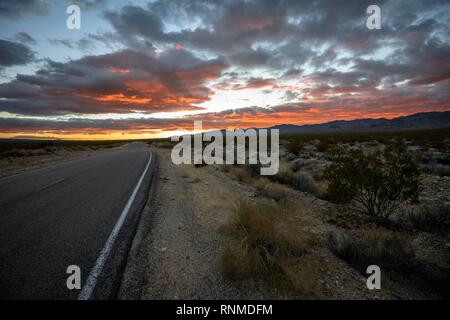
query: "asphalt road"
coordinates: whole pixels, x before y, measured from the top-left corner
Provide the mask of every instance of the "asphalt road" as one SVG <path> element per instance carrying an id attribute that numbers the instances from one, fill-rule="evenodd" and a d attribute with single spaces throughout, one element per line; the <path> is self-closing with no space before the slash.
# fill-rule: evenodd
<path id="1" fill-rule="evenodd" d="M 118 235 L 102 269 L 91 298 L 97 299 L 114 298 L 126 260 L 126 256 L 134 234 L 141 210 L 146 200 L 153 172 L 153 165 L 149 166 L 147 173 L 142 176 L 151 156 L 150 150 L 142 143 L 132 143 L 119 150 L 113 150 L 83 159 L 63 162 L 52 166 L 6 177 L 0 179 L 0 299 L 77 299 L 81 290 L 69 290 L 65 282 L 69 276 L 66 272 L 68 265 L 76 265 L 81 268 L 82 287 L 96 263 L 100 254 L 131 197 L 141 177 L 142 181 Z"/>

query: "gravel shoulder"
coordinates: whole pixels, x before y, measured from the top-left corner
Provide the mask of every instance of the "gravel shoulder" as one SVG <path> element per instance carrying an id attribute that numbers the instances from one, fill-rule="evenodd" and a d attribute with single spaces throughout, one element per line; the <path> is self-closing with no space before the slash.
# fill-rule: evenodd
<path id="1" fill-rule="evenodd" d="M 252 196 L 252 190 L 234 189 L 232 185 L 221 183 L 214 174 L 215 168 L 196 168 L 192 166 L 175 166 L 170 159 L 170 149 L 157 149 L 158 160 L 157 181 L 149 202 L 144 210 L 125 273 L 119 298 L 124 299 L 237 299 L 264 298 L 263 294 L 254 288 L 250 288 L 251 284 L 244 284 L 238 288 L 223 278 L 218 263 L 218 256 L 225 240 L 217 229 L 228 217 L 238 196 Z"/>

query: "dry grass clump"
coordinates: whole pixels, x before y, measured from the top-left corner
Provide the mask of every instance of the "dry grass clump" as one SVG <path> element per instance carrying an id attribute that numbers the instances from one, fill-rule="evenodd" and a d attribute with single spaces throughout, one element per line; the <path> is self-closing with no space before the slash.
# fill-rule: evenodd
<path id="1" fill-rule="evenodd" d="M 260 194 L 266 197 L 271 198 L 277 201 L 279 201 L 287 198 L 289 194 L 289 188 L 280 184 L 271 182 L 266 178 L 261 178 L 257 179 L 253 179 L 249 184 L 256 189 Z"/>
<path id="2" fill-rule="evenodd" d="M 236 177 L 237 180 L 241 182 L 247 182 L 251 177 L 251 175 L 248 169 L 244 166 L 231 166 L 228 168 L 228 172 L 235 177 Z"/>
<path id="3" fill-rule="evenodd" d="M 402 233 L 390 231 L 385 229 L 378 228 L 376 229 L 369 229 L 361 231 L 361 236 L 356 237 L 346 234 L 340 234 L 333 232 L 326 233 L 326 242 L 329 249 L 338 257 L 346 261 L 364 274 L 368 265 L 377 265 L 384 269 L 393 270 L 404 273 L 408 273 L 411 269 L 415 260 L 415 251 L 410 242 Z"/>
<path id="4" fill-rule="evenodd" d="M 382 270 L 393 271 L 412 280 L 421 286 L 426 284 L 438 293 L 444 298 L 450 298 L 450 270 L 446 261 L 445 255 L 441 257 L 444 261 L 443 263 L 437 263 L 429 260 L 425 260 L 420 255 L 408 237 L 400 233 L 378 228 L 379 229 L 361 230 L 359 237 L 346 234 L 338 234 L 334 232 L 328 232 L 326 235 L 326 242 L 329 249 L 338 257 L 346 261 L 364 275 L 367 267 L 370 265 L 378 265 Z"/>
<path id="5" fill-rule="evenodd" d="M 308 298 L 312 299 L 323 298 L 322 294 L 318 294 L 320 289 L 319 278 L 319 269 L 324 266 L 320 261 L 315 259 L 310 256 L 308 256 L 292 261 L 286 261 L 280 264 L 282 271 L 282 277 L 278 279 L 279 283 L 280 283 L 289 290 L 295 293 L 299 298 Z"/>
<path id="6" fill-rule="evenodd" d="M 279 172 L 273 179 L 282 184 L 288 185 L 294 189 L 297 190 L 309 193 L 319 198 L 323 198 L 326 193 L 326 183 L 325 181 L 321 183 L 317 182 L 308 172 L 304 171 L 293 172 L 289 169 L 283 168 Z"/>
<path id="7" fill-rule="evenodd" d="M 440 234 L 446 236 L 450 236 L 450 207 L 442 204 L 435 205 L 423 205 L 409 211 L 407 215 L 407 220 L 417 229 L 431 233 Z"/>
<path id="8" fill-rule="evenodd" d="M 305 263 L 305 255 L 314 243 L 314 238 L 305 229 L 305 222 L 295 213 L 295 209 L 287 203 L 280 204 L 267 201 L 261 201 L 254 203 L 243 201 L 238 204 L 233 220 L 221 227 L 221 231 L 230 237 L 231 241 L 221 254 L 220 261 L 222 269 L 225 275 L 234 280 L 254 278 L 261 278 L 272 281 L 279 287 L 305 293 L 308 291 L 305 286 L 314 278 L 314 273 L 317 269 L 308 267 Z"/>

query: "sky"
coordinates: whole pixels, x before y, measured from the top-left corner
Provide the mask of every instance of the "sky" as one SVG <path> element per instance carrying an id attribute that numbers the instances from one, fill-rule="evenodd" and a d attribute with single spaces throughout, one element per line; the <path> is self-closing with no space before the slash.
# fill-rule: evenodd
<path id="1" fill-rule="evenodd" d="M 397 0 L 393 1 L 363 0 L 218 0 L 212 1 L 188 0 L 124 1 L 86 0 L 80 1 L 0 0 L 0 138 L 111 139 L 126 139 L 164 137 L 191 131 L 195 120 L 203 120 L 203 130 L 266 127 L 281 124 L 307 124 L 362 118 L 391 118 L 422 112 L 450 110 L 450 0 Z M 66 24 L 68 6 L 74 4 L 81 8 L 80 29 L 69 29 Z M 370 15 L 366 10 L 371 4 L 381 8 L 381 29 L 369 29 L 365 24 Z"/>

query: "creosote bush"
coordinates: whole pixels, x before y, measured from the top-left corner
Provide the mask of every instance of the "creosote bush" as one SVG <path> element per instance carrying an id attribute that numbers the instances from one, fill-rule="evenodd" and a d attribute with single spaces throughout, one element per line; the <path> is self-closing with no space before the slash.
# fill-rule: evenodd
<path id="1" fill-rule="evenodd" d="M 325 171 L 325 176 L 328 180 L 328 185 L 327 194 L 330 199 L 337 202 L 349 204 L 352 208 L 356 210 L 378 218 L 387 218 L 399 207 L 400 203 L 409 200 L 414 200 L 418 198 L 419 175 L 419 170 L 410 157 L 404 154 L 400 155 L 385 151 L 384 152 L 378 151 L 367 155 L 360 150 L 352 150 L 345 154 L 340 156 L 337 160 L 327 167 Z"/>

